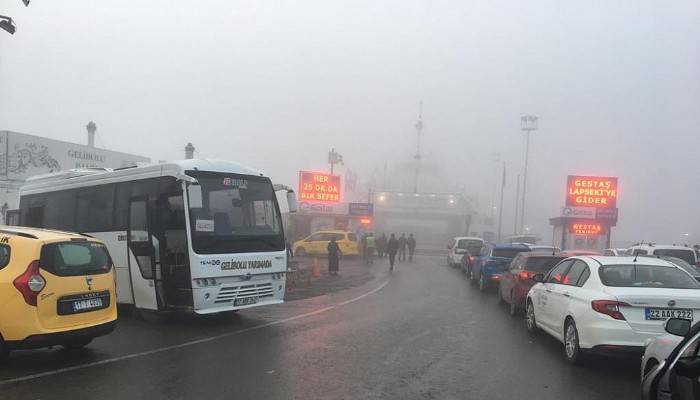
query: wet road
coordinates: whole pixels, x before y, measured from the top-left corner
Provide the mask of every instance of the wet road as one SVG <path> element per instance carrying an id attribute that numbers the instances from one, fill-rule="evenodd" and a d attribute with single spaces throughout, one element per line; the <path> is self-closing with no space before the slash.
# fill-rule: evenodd
<path id="1" fill-rule="evenodd" d="M 87 351 L 72 353 L 57 349 L 14 353 L 8 365 L 0 367 L 0 399 L 65 399 L 72 398 L 129 399 L 461 399 L 638 399 L 638 360 L 594 359 L 581 367 L 569 366 L 563 359 L 560 344 L 542 333 L 534 337 L 527 334 L 522 320 L 512 318 L 498 304 L 495 294 L 480 294 L 459 271 L 446 266 L 443 257 L 419 257 L 411 264 L 402 264 L 392 276 L 380 271 L 372 282 L 339 293 L 286 303 L 280 306 L 208 318 L 184 316 L 158 322 L 125 317 L 115 334 L 96 340 Z"/>

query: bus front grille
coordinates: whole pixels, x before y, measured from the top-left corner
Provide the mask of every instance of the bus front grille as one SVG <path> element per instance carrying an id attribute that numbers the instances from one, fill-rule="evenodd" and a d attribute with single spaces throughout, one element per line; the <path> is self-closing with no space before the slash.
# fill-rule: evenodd
<path id="1" fill-rule="evenodd" d="M 263 283 L 259 284 L 252 284 L 237 286 L 225 286 L 221 288 L 214 303 L 222 303 L 231 302 L 238 298 L 259 297 L 257 298 L 274 297 L 273 288 L 271 283 Z"/>

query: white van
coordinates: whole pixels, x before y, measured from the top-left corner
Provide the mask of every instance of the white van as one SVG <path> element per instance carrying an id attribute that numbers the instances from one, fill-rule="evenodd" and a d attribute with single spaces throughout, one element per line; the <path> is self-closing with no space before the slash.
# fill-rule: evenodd
<path id="1" fill-rule="evenodd" d="M 455 237 L 448 247 L 447 264 L 450 266 L 456 266 L 460 264 L 464 255 L 468 253 L 473 256 L 478 256 L 485 242 L 482 238 L 476 237 Z"/>
<path id="2" fill-rule="evenodd" d="M 625 254 L 630 256 L 639 255 L 645 255 L 664 256 L 680 258 L 692 265 L 700 267 L 699 261 L 697 254 L 693 248 L 684 246 L 676 245 L 641 244 L 630 247 L 627 249 Z"/>

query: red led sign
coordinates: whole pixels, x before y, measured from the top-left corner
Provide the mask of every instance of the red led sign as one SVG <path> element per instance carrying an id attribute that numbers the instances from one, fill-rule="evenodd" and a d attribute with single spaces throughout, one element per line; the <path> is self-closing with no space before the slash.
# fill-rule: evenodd
<path id="1" fill-rule="evenodd" d="M 571 206 L 605 208 L 615 208 L 618 191 L 617 177 L 574 176 L 570 175 L 567 180 L 567 194 L 566 205 Z"/>
<path id="2" fill-rule="evenodd" d="M 299 176 L 299 202 L 312 202 L 339 203 L 341 200 L 340 189 L 341 191 L 341 177 L 338 175 L 332 175 L 327 173 L 317 172 L 300 171 Z"/>
<path id="3" fill-rule="evenodd" d="M 573 234 L 590 236 L 594 236 L 603 233 L 604 229 L 602 224 L 598 223 L 582 222 L 576 222 L 569 225 L 569 232 Z"/>

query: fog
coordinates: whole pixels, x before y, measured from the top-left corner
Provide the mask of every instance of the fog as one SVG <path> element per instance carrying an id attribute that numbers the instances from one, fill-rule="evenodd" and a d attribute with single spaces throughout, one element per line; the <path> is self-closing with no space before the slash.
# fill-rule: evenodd
<path id="1" fill-rule="evenodd" d="M 468 1 L 132 1 L 35 1 L 27 8 L 10 0 L 0 3 L 0 14 L 11 15 L 19 28 L 13 36 L 0 31 L 0 128 L 84 143 L 86 122 L 93 119 L 98 125 L 97 146 L 166 160 L 183 158 L 185 143 L 193 142 L 197 156 L 232 160 L 262 169 L 277 182 L 296 186 L 298 170 L 327 170 L 326 153 L 333 147 L 345 157 L 341 172 L 351 168 L 365 182 L 387 165 L 390 170 L 414 156 L 419 101 L 423 101 L 423 161 L 441 168 L 450 190 L 462 190 L 488 204 L 500 180 L 500 166 L 492 155 L 498 152 L 508 171 L 504 211 L 504 233 L 512 232 L 516 174 L 523 172 L 524 135 L 520 128 L 520 115 L 538 115 L 540 128 L 532 134 L 525 225 L 546 239 L 552 236 L 548 219 L 560 213 L 567 174 L 618 176 L 620 219 L 613 233 L 614 242 L 648 240 L 680 242 L 684 233 L 690 233 L 690 242 L 700 242 L 699 187 L 693 178 L 698 169 L 700 139 L 700 2 L 696 1 Z"/>

